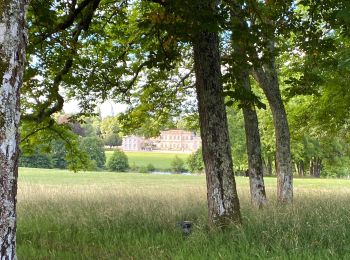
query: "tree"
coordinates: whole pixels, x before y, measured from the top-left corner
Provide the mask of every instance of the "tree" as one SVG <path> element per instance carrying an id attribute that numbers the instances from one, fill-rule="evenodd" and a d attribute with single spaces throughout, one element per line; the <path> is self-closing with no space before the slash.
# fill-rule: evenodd
<path id="1" fill-rule="evenodd" d="M 255 69 L 254 74 L 259 84 L 263 89 L 266 96 L 269 102 L 272 113 L 274 119 L 276 143 L 276 168 L 278 181 L 277 182 L 277 197 L 280 202 L 289 203 L 293 201 L 292 169 L 292 165 L 290 147 L 290 135 L 287 117 L 279 88 L 278 77 L 274 60 L 272 60 L 262 68 Z"/>
<path id="2" fill-rule="evenodd" d="M 67 154 L 66 147 L 65 149 L 64 141 L 60 139 L 57 140 L 56 140 L 52 143 L 52 147 L 51 151 L 53 162 L 53 166 L 54 168 L 65 169 L 68 167 L 66 158 Z"/>
<path id="3" fill-rule="evenodd" d="M 156 75 L 162 78 L 168 78 L 166 72 L 173 71 L 178 61 L 182 60 L 179 46 L 191 44 L 193 48 L 194 70 L 196 78 L 196 90 L 202 141 L 203 156 L 206 170 L 208 193 L 209 222 L 213 225 L 224 226 L 231 222 L 241 223 L 240 209 L 233 172 L 233 167 L 230 144 L 228 134 L 226 113 L 223 95 L 223 87 L 221 81 L 219 42 L 217 19 L 218 15 L 216 1 L 198 1 L 181 3 L 174 1 L 155 1 L 148 1 L 160 4 L 141 5 L 145 10 L 145 14 L 140 18 L 142 27 L 147 29 L 141 33 L 146 36 L 140 38 L 145 47 L 143 54 L 137 53 L 142 60 L 148 57 L 145 61 L 139 64 L 136 76 L 146 68 L 155 68 Z M 150 106 L 157 104 L 159 110 L 159 103 L 147 102 L 154 97 L 146 94 L 151 92 L 156 93 L 156 98 L 160 97 L 166 104 L 160 108 L 167 111 L 173 108 L 175 98 L 171 99 L 182 84 L 171 84 L 175 89 L 162 85 L 164 92 L 160 91 L 160 88 L 152 84 L 149 89 L 147 85 L 140 92 L 141 98 L 147 100 L 142 104 L 142 111 L 149 111 Z M 134 114 L 134 118 L 141 118 L 139 111 Z M 151 45 L 154 49 L 148 50 Z M 160 115 L 166 115 L 163 111 Z M 148 40 L 147 45 L 144 40 Z"/>
<path id="4" fill-rule="evenodd" d="M 116 146 L 121 145 L 122 141 L 122 140 L 119 135 L 119 130 L 120 132 L 118 118 L 116 117 L 106 117 L 101 121 L 100 126 L 101 136 L 103 140 L 105 145 L 112 146 Z"/>
<path id="5" fill-rule="evenodd" d="M 233 171 L 233 167 L 225 105 L 223 95 L 223 87 L 221 81 L 220 54 L 219 49 L 219 39 L 217 31 L 206 28 L 197 28 L 201 30 L 194 34 L 192 42 L 194 55 L 194 65 L 196 77 L 196 86 L 202 143 L 203 155 L 207 179 L 209 219 L 213 224 L 220 226 L 224 225 L 231 221 L 239 223 L 241 222 L 240 208 Z M 203 16 L 198 19 L 200 22 L 209 21 L 215 21 L 216 7 L 216 1 L 203 1 L 197 4 L 196 9 L 203 11 Z"/>
<path id="6" fill-rule="evenodd" d="M 19 91 L 22 84 L 23 69 L 24 67 L 26 42 L 27 36 L 25 30 L 25 12 L 28 1 L 6 1 L 2 0 L 0 3 L 0 79 L 1 83 L 0 88 L 0 142 L 1 144 L 0 155 L 0 253 L 2 259 L 16 259 L 16 225 L 17 221 L 16 208 L 17 182 L 18 171 L 19 141 L 19 135 L 18 130 L 20 113 L 19 100 L 20 96 Z"/>
<path id="7" fill-rule="evenodd" d="M 89 155 L 90 159 L 96 162 L 96 166 L 101 169 L 104 168 L 106 160 L 103 141 L 100 138 L 96 137 L 84 137 L 86 138 L 81 138 L 80 143 L 80 148 L 84 151 Z"/>
<path id="8" fill-rule="evenodd" d="M 112 133 L 108 133 L 110 134 L 107 134 L 103 136 L 103 140 L 104 144 L 110 147 L 111 148 L 113 146 L 118 146 L 122 144 L 122 139 L 117 135 Z"/>
<path id="9" fill-rule="evenodd" d="M 250 64 L 250 67 L 244 66 L 243 70 L 246 70 L 253 75 L 263 90 L 269 103 L 274 119 L 276 142 L 276 157 L 278 185 L 277 190 L 277 199 L 281 202 L 292 202 L 293 195 L 292 182 L 292 174 L 289 131 L 287 118 L 280 92 L 277 70 L 275 64 L 275 59 L 277 55 L 275 46 L 277 37 L 281 34 L 279 27 L 284 28 L 288 20 L 290 11 L 292 5 L 291 1 L 278 2 L 264 1 L 252 1 L 244 4 L 234 1 L 227 1 L 230 8 L 236 18 L 230 27 L 234 38 L 234 33 L 238 32 L 244 35 L 238 37 L 238 41 L 234 41 L 233 47 L 238 52 L 245 64 Z"/>
<path id="10" fill-rule="evenodd" d="M 276 56 L 276 51 L 275 47 L 276 43 L 276 35 L 274 31 L 275 26 L 280 25 L 277 20 L 284 13 L 275 13 L 278 8 L 278 4 L 274 4 L 267 1 L 265 6 L 266 10 L 265 15 L 260 22 L 267 28 L 269 28 L 263 36 L 265 43 L 264 52 L 267 54 L 258 67 L 255 67 L 253 71 L 253 75 L 263 90 L 269 103 L 273 117 L 275 129 L 276 161 L 277 187 L 277 198 L 279 202 L 286 203 L 291 203 L 293 199 L 292 165 L 290 147 L 290 135 L 287 116 L 281 95 L 280 90 L 278 74 L 275 62 Z M 285 5 L 287 10 L 290 3 L 288 1 Z M 271 14 L 272 10 L 276 11 Z"/>
<path id="11" fill-rule="evenodd" d="M 260 208 L 265 205 L 267 201 L 263 176 L 263 166 L 261 145 L 258 122 L 258 117 L 256 112 L 256 108 L 265 108 L 265 106 L 252 91 L 250 81 L 249 72 L 251 67 L 246 58 L 250 56 L 248 50 L 250 45 L 246 43 L 248 38 L 245 34 L 248 27 L 247 22 L 239 14 L 241 7 L 238 8 L 233 4 L 231 11 L 231 22 L 230 27 L 232 31 L 231 42 L 231 48 L 228 55 L 228 71 L 224 77 L 229 80 L 226 85 L 227 90 L 226 93 L 231 99 L 226 104 L 232 104 L 235 100 L 239 102 L 238 107 L 241 107 L 243 112 L 246 141 L 246 150 L 248 161 L 248 173 L 250 184 L 251 202 L 255 207 Z M 243 33 L 237 34 L 233 34 L 237 31 L 243 31 Z"/>
<path id="12" fill-rule="evenodd" d="M 19 165 L 22 167 L 41 168 L 45 168 L 49 169 L 53 168 L 54 164 L 51 154 L 46 153 L 40 150 L 41 149 L 36 149 L 33 154 L 25 156 L 22 155 L 20 158 Z"/>
<path id="13" fill-rule="evenodd" d="M 245 124 L 246 142 L 247 147 L 248 163 L 248 167 L 250 183 L 251 200 L 253 205 L 258 208 L 263 207 L 267 202 L 264 182 L 263 175 L 263 167 L 261 146 L 257 114 L 255 110 L 255 106 L 251 104 L 247 103 L 243 107 L 244 120 Z M 241 75 L 241 81 L 243 86 L 246 91 L 251 91 L 249 75 L 247 71 L 243 71 Z"/>

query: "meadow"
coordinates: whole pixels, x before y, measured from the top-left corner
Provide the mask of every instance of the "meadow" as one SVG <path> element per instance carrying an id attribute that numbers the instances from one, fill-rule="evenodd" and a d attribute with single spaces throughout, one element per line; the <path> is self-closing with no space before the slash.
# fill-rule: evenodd
<path id="1" fill-rule="evenodd" d="M 128 157 L 130 167 L 131 166 L 132 167 L 136 166 L 140 167 L 144 167 L 148 165 L 148 164 L 152 164 L 158 170 L 164 171 L 168 171 L 171 167 L 171 163 L 173 159 L 177 156 L 182 159 L 186 164 L 186 161 L 189 156 L 189 154 L 180 153 L 176 153 L 154 152 L 125 152 Z M 106 160 L 110 157 L 113 152 L 114 151 L 106 151 Z"/>
<path id="2" fill-rule="evenodd" d="M 233 226 L 224 231 L 210 229 L 207 225 L 206 194 L 205 177 L 192 175 L 168 175 L 96 172 L 74 173 L 62 170 L 53 170 L 20 168 L 19 175 L 18 198 L 18 259 L 252 259 L 350 259 L 350 180 L 330 179 L 295 179 L 295 201 L 293 206 L 279 206 L 274 203 L 276 178 L 266 178 L 266 182 L 269 205 L 263 210 L 252 209 L 249 202 L 248 178 L 236 177 L 242 210 L 243 226 Z M 189 235 L 183 235 L 177 223 L 183 220 L 193 221 L 193 232 Z"/>

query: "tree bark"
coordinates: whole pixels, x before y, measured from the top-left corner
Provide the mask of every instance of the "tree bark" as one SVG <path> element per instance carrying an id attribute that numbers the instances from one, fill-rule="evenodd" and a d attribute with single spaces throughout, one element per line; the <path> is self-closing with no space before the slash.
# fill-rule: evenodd
<path id="1" fill-rule="evenodd" d="M 0 259 L 16 259 L 16 203 L 19 147 L 18 146 L 19 135 L 18 131 L 20 115 L 19 96 L 19 90 L 22 84 L 23 72 L 25 57 L 26 38 L 25 25 L 25 12 L 27 5 L 27 1 L 23 0 L 0 0 L 0 78 L 1 82 L 0 91 Z"/>
<path id="2" fill-rule="evenodd" d="M 315 177 L 319 178 L 321 173 L 322 167 L 322 160 L 318 157 L 313 157 L 310 161 L 310 175 Z"/>
<path id="3" fill-rule="evenodd" d="M 198 103 L 203 155 L 207 184 L 207 193 L 209 222 L 216 226 L 224 226 L 232 222 L 241 223 L 240 208 L 233 171 L 233 167 L 229 137 L 228 132 L 228 127 L 221 80 L 219 45 L 218 33 L 214 32 L 203 31 L 196 34 L 193 39 L 194 63 L 196 78 L 196 87 Z M 212 11 L 211 5 L 215 7 L 215 1 L 201 2 L 201 6 Z"/>
<path id="4" fill-rule="evenodd" d="M 303 175 L 304 177 L 304 163 L 301 159 L 298 164 L 297 162 L 298 168 L 298 175 L 302 177 Z"/>
<path id="5" fill-rule="evenodd" d="M 290 136 L 287 118 L 283 102 L 281 97 L 278 78 L 273 57 L 270 57 L 268 62 L 259 68 L 254 69 L 253 75 L 263 90 L 269 103 L 272 113 L 274 122 L 276 141 L 276 151 L 277 197 L 278 201 L 284 203 L 291 203 L 293 199 L 292 164 L 290 148 Z"/>
<path id="6" fill-rule="evenodd" d="M 249 104 L 243 106 L 243 112 L 245 125 L 246 141 L 248 160 L 248 166 L 250 185 L 251 201 L 254 207 L 260 208 L 264 206 L 267 202 L 264 182 L 263 175 L 263 163 L 262 159 L 260 137 L 258 123 L 258 118 L 254 106 Z M 242 85 L 246 90 L 251 91 L 251 89 L 248 72 L 242 72 L 241 81 L 242 81 Z"/>
<path id="7" fill-rule="evenodd" d="M 310 161 L 310 168 L 309 166 L 310 170 L 310 176 L 314 176 L 314 170 L 313 161 L 313 157 Z"/>

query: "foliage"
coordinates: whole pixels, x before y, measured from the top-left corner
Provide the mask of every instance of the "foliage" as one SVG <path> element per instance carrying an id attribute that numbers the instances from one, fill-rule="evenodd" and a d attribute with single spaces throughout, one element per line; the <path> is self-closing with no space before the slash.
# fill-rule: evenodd
<path id="1" fill-rule="evenodd" d="M 187 164 L 190 172 L 193 173 L 203 173 L 204 169 L 204 164 L 203 160 L 202 149 L 198 149 L 198 150 L 190 155 L 187 160 Z"/>
<path id="2" fill-rule="evenodd" d="M 183 160 L 179 157 L 176 155 L 172 161 L 171 164 L 171 168 L 173 172 L 178 173 L 184 172 L 186 170 L 185 168 L 185 164 L 184 160 Z"/>
<path id="3" fill-rule="evenodd" d="M 146 166 L 147 172 L 152 172 L 156 170 L 155 166 L 152 164 L 150 163 Z"/>
<path id="4" fill-rule="evenodd" d="M 232 108 L 227 109 L 228 113 L 227 118 L 228 116 L 228 123 L 232 154 L 234 163 L 235 170 L 241 171 L 247 169 L 248 165 L 247 158 L 246 143 L 244 127 L 244 121 L 242 112 L 236 110 Z"/>
<path id="5" fill-rule="evenodd" d="M 86 137 L 80 139 L 80 148 L 88 154 L 91 160 L 96 162 L 95 163 L 96 167 L 101 169 L 104 168 L 106 162 L 106 158 L 105 154 L 103 141 L 100 138 L 96 137 Z"/>
<path id="6" fill-rule="evenodd" d="M 39 150 L 41 149 L 36 149 L 32 154 L 28 155 L 22 155 L 20 158 L 19 166 L 21 167 L 40 168 L 46 168 L 50 169 L 54 167 L 54 164 L 53 159 L 51 155 L 42 151 Z"/>
<path id="7" fill-rule="evenodd" d="M 155 171 L 156 169 L 154 165 L 150 163 L 145 166 L 146 165 L 137 166 L 135 162 L 134 161 L 130 167 L 130 171 L 132 172 L 141 173 L 150 173 Z"/>
<path id="8" fill-rule="evenodd" d="M 100 120 L 98 117 L 92 115 L 88 116 L 81 117 L 78 119 L 82 122 L 81 126 L 83 130 L 83 136 L 86 137 L 95 137 L 100 136 L 101 133 L 100 128 Z"/>
<path id="9" fill-rule="evenodd" d="M 66 149 L 62 140 L 58 139 L 59 140 L 54 140 L 52 143 L 51 154 L 53 161 L 54 168 L 65 169 L 68 167 L 66 159 L 67 153 Z"/>
<path id="10" fill-rule="evenodd" d="M 100 124 L 100 128 L 101 136 L 105 145 L 112 147 L 113 146 L 118 146 L 122 144 L 122 140 L 120 136 L 119 135 L 119 130 L 120 132 L 118 118 L 116 117 L 107 117 L 102 120 Z"/>
<path id="11" fill-rule="evenodd" d="M 118 149 L 116 149 L 111 156 L 111 157 L 108 158 L 106 166 L 110 171 L 114 171 L 123 172 L 128 170 L 129 168 L 128 158 L 126 154 L 122 151 Z"/>
<path id="12" fill-rule="evenodd" d="M 110 147 L 110 148 L 114 146 L 120 146 L 122 144 L 122 140 L 117 134 L 109 133 L 111 134 L 107 134 L 103 136 L 103 141 L 105 145 Z"/>
<path id="13" fill-rule="evenodd" d="M 58 124 L 53 118 L 48 118 L 38 125 L 23 119 L 20 129 L 22 137 L 20 144 L 23 155 L 31 154 L 39 146 L 41 150 L 47 153 L 53 152 L 54 160 L 55 165 L 55 160 L 62 161 L 62 157 L 64 153 L 64 159 L 68 168 L 74 171 L 82 170 L 86 170 L 90 162 L 88 154 L 80 149 L 78 136 L 72 132 L 70 126 L 67 124 Z M 57 142 L 62 142 L 56 149 Z M 61 161 L 59 165 L 62 165 Z"/>

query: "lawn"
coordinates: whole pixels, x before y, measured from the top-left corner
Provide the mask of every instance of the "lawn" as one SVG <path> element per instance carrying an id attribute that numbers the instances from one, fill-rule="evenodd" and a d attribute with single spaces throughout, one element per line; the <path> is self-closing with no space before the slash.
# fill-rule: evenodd
<path id="1" fill-rule="evenodd" d="M 266 178 L 267 190 L 270 203 L 266 209 L 259 211 L 250 208 L 248 181 L 246 177 L 237 177 L 237 184 L 241 203 L 244 226 L 231 226 L 228 231 L 208 230 L 206 219 L 206 188 L 204 176 L 162 175 L 127 173 L 109 173 L 105 172 L 73 173 L 62 170 L 50 170 L 21 168 L 19 174 L 18 207 L 18 259 L 350 259 L 350 181 L 333 179 L 295 179 L 295 201 L 292 207 L 281 207 L 274 203 L 276 178 Z M 182 220 L 192 220 L 194 225 L 192 234 L 184 236 L 176 223 Z"/>
<path id="2" fill-rule="evenodd" d="M 171 169 L 171 163 L 173 159 L 177 156 L 182 159 L 183 159 L 185 163 L 187 159 L 189 155 L 190 154 L 176 153 L 172 153 L 152 152 L 126 152 L 127 156 L 128 156 L 129 164 L 132 167 L 137 166 L 139 167 L 146 166 L 149 164 L 153 164 L 156 169 L 159 170 L 166 170 L 164 171 Z M 108 159 L 114 151 L 106 151 L 106 158 Z"/>

